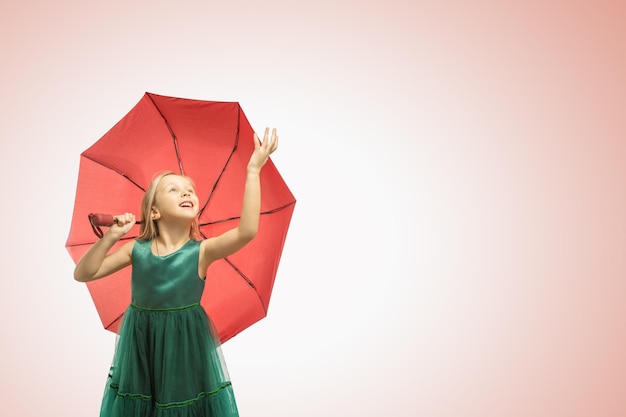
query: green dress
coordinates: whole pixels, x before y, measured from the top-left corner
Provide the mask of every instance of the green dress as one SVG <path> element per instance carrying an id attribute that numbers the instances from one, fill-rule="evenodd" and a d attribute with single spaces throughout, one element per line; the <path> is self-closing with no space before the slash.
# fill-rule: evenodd
<path id="1" fill-rule="evenodd" d="M 205 281 L 198 276 L 198 268 L 200 241 L 190 240 L 176 252 L 160 257 L 152 253 L 151 242 L 137 240 L 134 245 L 132 253 L 131 304 L 125 314 L 116 346 L 115 355 L 104 393 L 100 417 L 237 417 L 238 413 L 233 391 L 219 345 L 218 336 L 200 303 Z"/>

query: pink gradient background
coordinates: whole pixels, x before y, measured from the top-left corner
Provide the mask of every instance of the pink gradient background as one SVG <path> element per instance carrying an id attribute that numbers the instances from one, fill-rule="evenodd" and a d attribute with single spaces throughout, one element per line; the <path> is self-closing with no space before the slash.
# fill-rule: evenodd
<path id="1" fill-rule="evenodd" d="M 626 416 L 626 190 L 626 6 L 620 1 L 435 2 L 383 1 L 260 2 L 140 1 L 81 2 L 3 1 L 0 9 L 2 113 L 2 249 L 0 371 L 2 415 L 96 416 L 115 337 L 102 329 L 85 287 L 72 280 L 73 263 L 63 247 L 69 228 L 80 152 L 97 140 L 139 100 L 144 92 L 211 100 L 239 101 L 256 130 L 277 125 L 282 140 L 274 161 L 298 199 L 267 318 L 223 346 L 242 416 L 426 416 L 431 417 Z"/>

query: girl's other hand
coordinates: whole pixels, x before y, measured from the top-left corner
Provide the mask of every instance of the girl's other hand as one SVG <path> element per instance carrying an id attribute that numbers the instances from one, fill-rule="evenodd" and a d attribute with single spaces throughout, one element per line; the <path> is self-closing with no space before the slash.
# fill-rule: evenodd
<path id="1" fill-rule="evenodd" d="M 266 162 L 270 154 L 271 154 L 277 149 L 278 143 L 278 138 L 276 128 L 272 129 L 271 138 L 269 135 L 269 128 L 266 128 L 264 133 L 263 142 L 260 141 L 256 133 L 254 133 L 253 139 L 255 144 L 255 148 L 248 165 L 248 169 L 260 171 L 263 166 Z"/>
<path id="2" fill-rule="evenodd" d="M 130 231 L 136 222 L 135 215 L 131 213 L 125 213 L 123 214 L 114 216 L 115 223 L 107 231 L 107 233 L 111 233 L 118 239 Z"/>

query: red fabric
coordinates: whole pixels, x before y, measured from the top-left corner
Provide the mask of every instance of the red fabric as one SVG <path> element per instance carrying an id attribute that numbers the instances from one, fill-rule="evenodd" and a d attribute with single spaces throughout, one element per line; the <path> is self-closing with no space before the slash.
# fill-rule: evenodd
<path id="1" fill-rule="evenodd" d="M 214 236 L 235 226 L 241 210 L 247 163 L 253 150 L 253 130 L 238 103 L 204 101 L 169 97 L 146 93 L 136 106 L 97 142 L 81 154 L 74 212 L 66 247 L 75 263 L 97 239 L 87 218 L 90 213 L 118 214 L 131 211 L 139 217 L 141 200 L 145 190 L 156 173 L 167 170 L 190 176 L 196 184 L 196 191 L 204 208 L 199 218 L 201 233 L 206 237 Z M 222 343 L 257 321 L 266 316 L 273 285 L 291 217 L 296 200 L 270 159 L 261 172 L 262 198 L 259 231 L 255 239 L 240 251 L 227 259 L 215 262 L 209 269 L 202 303 L 214 322 Z M 130 303 L 130 267 L 108 277 L 87 284 L 105 329 L 116 331 L 122 314 Z M 135 238 L 139 232 L 138 225 L 124 238 Z"/>

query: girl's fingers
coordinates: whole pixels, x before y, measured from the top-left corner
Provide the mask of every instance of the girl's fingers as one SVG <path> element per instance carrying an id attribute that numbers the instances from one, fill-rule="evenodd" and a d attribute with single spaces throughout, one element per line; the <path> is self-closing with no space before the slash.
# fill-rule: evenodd
<path id="1" fill-rule="evenodd" d="M 255 132 L 254 135 L 254 141 L 255 149 L 256 149 L 263 145 L 262 144 L 257 134 Z"/>
<path id="2" fill-rule="evenodd" d="M 277 148 L 278 144 L 278 137 L 276 133 L 276 129 L 274 128 L 272 132 L 272 139 L 269 148 L 268 154 L 270 154 L 274 152 Z"/>
<path id="3" fill-rule="evenodd" d="M 273 153 L 278 147 L 278 137 L 276 137 L 276 142 L 275 140 L 274 145 L 272 151 Z"/>
<path id="4" fill-rule="evenodd" d="M 270 128 L 266 127 L 264 133 L 263 143 L 267 143 L 269 134 L 269 129 Z"/>
<path id="5" fill-rule="evenodd" d="M 259 149 L 266 158 L 277 149 L 278 145 L 278 137 L 276 128 L 272 128 L 271 135 L 269 127 L 266 127 L 263 136 L 263 140 L 261 141 L 256 133 L 254 133 L 255 145 L 255 150 Z"/>
<path id="6" fill-rule="evenodd" d="M 119 215 L 114 217 L 115 220 L 118 226 L 123 226 L 129 223 L 134 223 L 135 219 L 135 216 L 131 213 L 124 213 L 123 215 Z"/>

